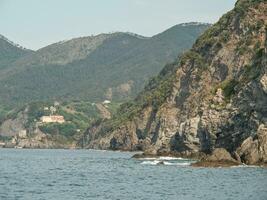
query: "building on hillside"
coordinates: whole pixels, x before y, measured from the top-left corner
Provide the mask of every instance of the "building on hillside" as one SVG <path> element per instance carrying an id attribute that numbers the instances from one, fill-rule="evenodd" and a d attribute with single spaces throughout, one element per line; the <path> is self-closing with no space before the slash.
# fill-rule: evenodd
<path id="1" fill-rule="evenodd" d="M 55 107 L 59 106 L 61 104 L 57 101 L 55 101 L 54 104 Z"/>
<path id="2" fill-rule="evenodd" d="M 64 116 L 58 115 L 52 115 L 48 116 L 42 116 L 40 120 L 42 123 L 64 123 L 65 121 Z"/>
<path id="3" fill-rule="evenodd" d="M 18 134 L 18 137 L 21 138 L 27 138 L 27 131 L 25 130 L 20 130 Z"/>
<path id="4" fill-rule="evenodd" d="M 49 109 L 49 107 L 44 107 L 44 111 L 48 111 Z"/>
<path id="5" fill-rule="evenodd" d="M 105 100 L 104 99 L 103 104 L 110 104 L 112 102 L 109 100 Z"/>

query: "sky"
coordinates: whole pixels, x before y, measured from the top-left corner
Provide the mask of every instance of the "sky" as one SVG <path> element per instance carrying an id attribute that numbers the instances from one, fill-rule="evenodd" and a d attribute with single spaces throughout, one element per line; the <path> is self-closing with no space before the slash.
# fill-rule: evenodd
<path id="1" fill-rule="evenodd" d="M 192 22 L 201 22 L 214 23 L 225 13 L 234 7 L 235 0 L 0 0 L 0 33 L 9 39 L 27 48 L 35 50 L 55 42 L 82 36 L 86 36 L 119 31 L 136 33 L 145 36 L 152 36 L 161 32 L 179 23 Z"/>

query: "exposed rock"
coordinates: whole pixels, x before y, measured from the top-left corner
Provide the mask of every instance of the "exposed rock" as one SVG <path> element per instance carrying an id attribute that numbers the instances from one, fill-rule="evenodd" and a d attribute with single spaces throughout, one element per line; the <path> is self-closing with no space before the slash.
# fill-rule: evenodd
<path id="1" fill-rule="evenodd" d="M 216 167 L 214 168 L 219 167 L 228 167 L 240 165 L 238 163 L 229 161 L 199 161 L 201 162 L 192 163 L 191 166 L 196 167 Z"/>
<path id="2" fill-rule="evenodd" d="M 176 139 L 178 143 L 177 145 L 176 143 L 177 149 L 179 149 L 182 151 L 188 150 L 197 152 L 198 150 L 199 152 L 199 146 L 200 144 L 199 137 L 197 137 L 198 133 L 200 118 L 201 117 L 198 116 L 191 118 L 180 124 L 179 130 L 177 136 L 176 134 Z"/>
<path id="3" fill-rule="evenodd" d="M 267 76 L 265 73 L 260 80 L 260 82 L 265 93 L 267 93 Z"/>
<path id="4" fill-rule="evenodd" d="M 24 112 L 20 112 L 16 118 L 12 119 L 8 119 L 3 122 L 0 126 L 0 135 L 7 136 L 14 136 L 18 134 L 25 129 L 25 125 L 27 121 L 27 114 Z"/>
<path id="5" fill-rule="evenodd" d="M 206 161 L 229 161 L 236 162 L 232 157 L 228 151 L 222 148 L 216 148 L 209 157 L 207 157 Z"/>
<path id="6" fill-rule="evenodd" d="M 101 114 L 103 119 L 110 119 L 111 118 L 111 114 L 107 108 L 102 104 L 101 103 L 97 103 L 96 106 L 98 110 L 99 110 Z"/>
<path id="7" fill-rule="evenodd" d="M 239 154 L 242 161 L 247 164 L 251 164 L 266 163 L 267 161 L 267 129 L 262 123 L 257 130 L 257 135 L 252 138 L 251 136 L 244 140 L 240 147 L 237 149 L 237 153 Z"/>
<path id="8" fill-rule="evenodd" d="M 225 163 L 229 165 L 240 163 L 240 161 L 250 164 L 266 162 L 266 142 L 267 108 L 266 80 L 267 66 L 266 32 L 267 18 L 267 3 L 263 1 L 239 0 L 236 4 L 236 8 L 225 15 L 196 41 L 192 49 L 181 56 L 180 61 L 166 66 L 158 76 L 150 82 L 143 92 L 132 103 L 123 105 L 117 115 L 111 119 L 89 128 L 86 134 L 88 147 L 94 147 L 98 140 L 106 141 L 101 148 L 132 150 L 142 150 L 149 153 L 147 154 L 177 152 L 183 154 L 203 153 L 207 154 L 214 153 L 204 162 L 208 163 L 212 162 L 220 164 Z M 216 147 L 220 149 L 213 152 Z M 235 161 L 231 156 L 236 157 Z"/>
<path id="9" fill-rule="evenodd" d="M 203 159 L 200 161 L 192 164 L 192 166 L 199 167 L 226 167 L 230 166 L 239 165 L 240 163 L 234 159 L 232 157 L 228 151 L 222 148 L 215 148 L 211 155 L 204 159 Z"/>

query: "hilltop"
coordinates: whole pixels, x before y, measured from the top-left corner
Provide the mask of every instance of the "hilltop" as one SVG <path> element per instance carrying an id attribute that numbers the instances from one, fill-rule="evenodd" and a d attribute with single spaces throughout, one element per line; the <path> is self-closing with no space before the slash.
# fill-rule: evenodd
<path id="1" fill-rule="evenodd" d="M 143 87 L 149 78 L 157 74 L 163 67 L 165 63 L 171 62 L 181 53 L 190 47 L 198 36 L 210 25 L 202 24 L 189 23 L 175 26 L 159 34 L 149 38 L 130 33 L 120 33 L 102 34 L 95 36 L 76 38 L 71 40 L 55 43 L 19 58 L 11 64 L 7 65 L 4 70 L 0 70 L 0 83 L 3 87 L 0 88 L 0 102 L 13 105 L 22 104 L 34 101 L 61 100 L 71 100 L 102 101 L 106 99 L 118 101 L 122 101 L 134 97 Z"/>

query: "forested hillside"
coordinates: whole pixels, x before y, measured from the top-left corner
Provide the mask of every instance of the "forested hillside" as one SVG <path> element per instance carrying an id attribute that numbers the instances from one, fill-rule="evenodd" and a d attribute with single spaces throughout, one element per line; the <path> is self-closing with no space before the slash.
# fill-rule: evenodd
<path id="1" fill-rule="evenodd" d="M 0 71 L 0 102 L 14 105 L 27 103 L 33 101 L 44 101 L 53 99 L 62 100 L 80 100 L 101 101 L 105 99 L 120 101 L 134 97 L 141 90 L 148 79 L 158 73 L 163 67 L 165 63 L 172 61 L 182 52 L 191 47 L 196 38 L 209 26 L 208 24 L 190 23 L 175 26 L 164 32 L 153 37 L 149 38 L 129 33 L 122 33 L 102 34 L 97 36 L 85 37 L 57 43 L 50 45 L 17 60 L 8 66 L 8 68 Z"/>

